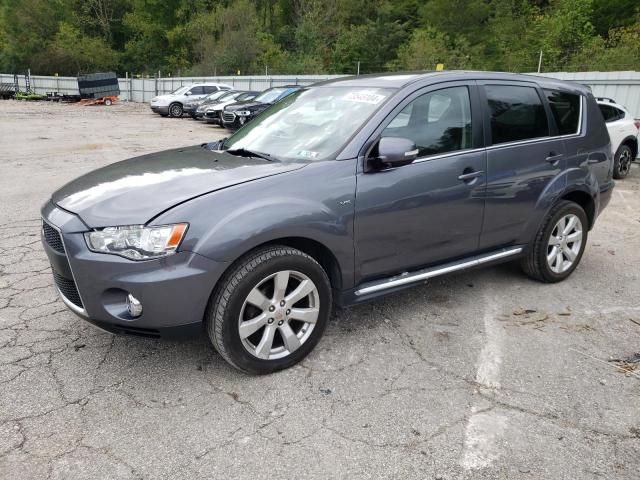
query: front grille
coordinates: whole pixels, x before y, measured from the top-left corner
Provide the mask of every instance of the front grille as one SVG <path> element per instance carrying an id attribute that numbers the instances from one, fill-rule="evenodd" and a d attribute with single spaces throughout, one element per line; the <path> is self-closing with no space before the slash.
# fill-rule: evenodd
<path id="1" fill-rule="evenodd" d="M 54 271 L 53 274 L 55 283 L 57 287 L 65 298 L 75 305 L 80 308 L 84 308 L 83 304 L 74 281 L 66 278 L 60 275 Z"/>
<path id="2" fill-rule="evenodd" d="M 60 233 L 57 230 L 47 223 L 43 221 L 42 225 L 44 237 L 47 244 L 54 250 L 60 253 L 65 253 L 64 247 Z"/>
<path id="3" fill-rule="evenodd" d="M 226 122 L 230 123 L 234 122 L 235 118 L 235 114 L 231 112 L 224 112 L 223 116 L 223 120 Z"/>
<path id="4" fill-rule="evenodd" d="M 218 118 L 219 114 L 219 111 L 217 110 L 212 110 L 214 111 L 209 111 L 205 112 L 205 116 L 208 118 L 214 118 L 212 119 Z"/>

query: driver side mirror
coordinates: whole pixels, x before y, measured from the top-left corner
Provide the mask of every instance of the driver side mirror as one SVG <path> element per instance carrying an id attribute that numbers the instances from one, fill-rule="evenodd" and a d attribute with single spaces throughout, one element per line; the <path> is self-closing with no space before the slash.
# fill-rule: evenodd
<path id="1" fill-rule="evenodd" d="M 185 94 L 185 96 L 190 96 L 192 94 L 191 91 L 187 91 Z"/>
<path id="2" fill-rule="evenodd" d="M 401 137 L 382 137 L 378 142 L 377 146 L 372 151 L 372 155 L 366 160 L 372 169 L 392 168 L 410 164 L 418 157 L 419 150 L 416 146 L 415 142 L 407 138 Z"/>

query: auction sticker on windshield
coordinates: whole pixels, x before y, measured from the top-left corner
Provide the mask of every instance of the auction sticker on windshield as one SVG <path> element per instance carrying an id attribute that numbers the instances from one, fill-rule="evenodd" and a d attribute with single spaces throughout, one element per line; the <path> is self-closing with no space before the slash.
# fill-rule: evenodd
<path id="1" fill-rule="evenodd" d="M 298 152 L 298 156 L 304 158 L 314 159 L 318 157 L 319 156 L 319 152 L 313 151 L 302 150 Z"/>
<path id="2" fill-rule="evenodd" d="M 359 102 L 361 103 L 376 104 L 380 103 L 386 96 L 378 94 L 365 90 L 362 91 L 353 91 L 348 93 L 344 98 L 347 101 Z"/>

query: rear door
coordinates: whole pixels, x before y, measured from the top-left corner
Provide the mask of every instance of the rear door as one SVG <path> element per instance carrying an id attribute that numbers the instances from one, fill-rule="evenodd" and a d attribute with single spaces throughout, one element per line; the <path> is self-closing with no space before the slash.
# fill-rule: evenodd
<path id="1" fill-rule="evenodd" d="M 191 94 L 190 97 L 191 100 L 197 100 L 204 97 L 206 94 L 203 86 L 195 86 L 190 89 Z"/>
<path id="2" fill-rule="evenodd" d="M 487 153 L 487 186 L 485 198 L 485 212 L 480 243 L 480 250 L 527 242 L 525 232 L 527 223 L 531 218 L 539 199 L 555 177 L 564 169 L 566 164 L 564 144 L 550 115 L 549 108 L 543 100 L 543 92 L 536 84 L 524 82 L 483 81 L 480 89 L 483 99 Z"/>

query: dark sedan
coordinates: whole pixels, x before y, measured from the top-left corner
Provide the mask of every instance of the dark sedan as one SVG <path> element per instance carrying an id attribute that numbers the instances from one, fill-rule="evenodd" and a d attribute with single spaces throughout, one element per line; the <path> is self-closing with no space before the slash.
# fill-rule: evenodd
<path id="1" fill-rule="evenodd" d="M 195 99 L 185 104 L 183 108 L 183 112 L 189 115 L 194 119 L 198 118 L 197 113 L 197 109 L 203 105 L 209 105 L 215 103 L 224 99 L 235 93 L 235 90 L 220 90 L 212 93 L 204 97 L 199 99 Z M 201 114 L 199 118 L 203 117 Z"/>
<path id="2" fill-rule="evenodd" d="M 249 91 L 245 92 L 236 92 L 236 94 L 226 97 L 220 101 L 210 104 L 201 106 L 196 113 L 199 118 L 203 118 L 207 123 L 221 125 L 221 116 L 222 112 L 226 106 L 240 102 L 247 102 L 256 98 L 261 92 Z"/>
<path id="3" fill-rule="evenodd" d="M 274 87 L 264 91 L 252 101 L 238 102 L 224 108 L 222 115 L 222 125 L 226 128 L 233 131 L 236 130 L 254 118 L 268 107 L 290 94 L 300 89 L 300 86 L 292 85 L 280 87 Z"/>

